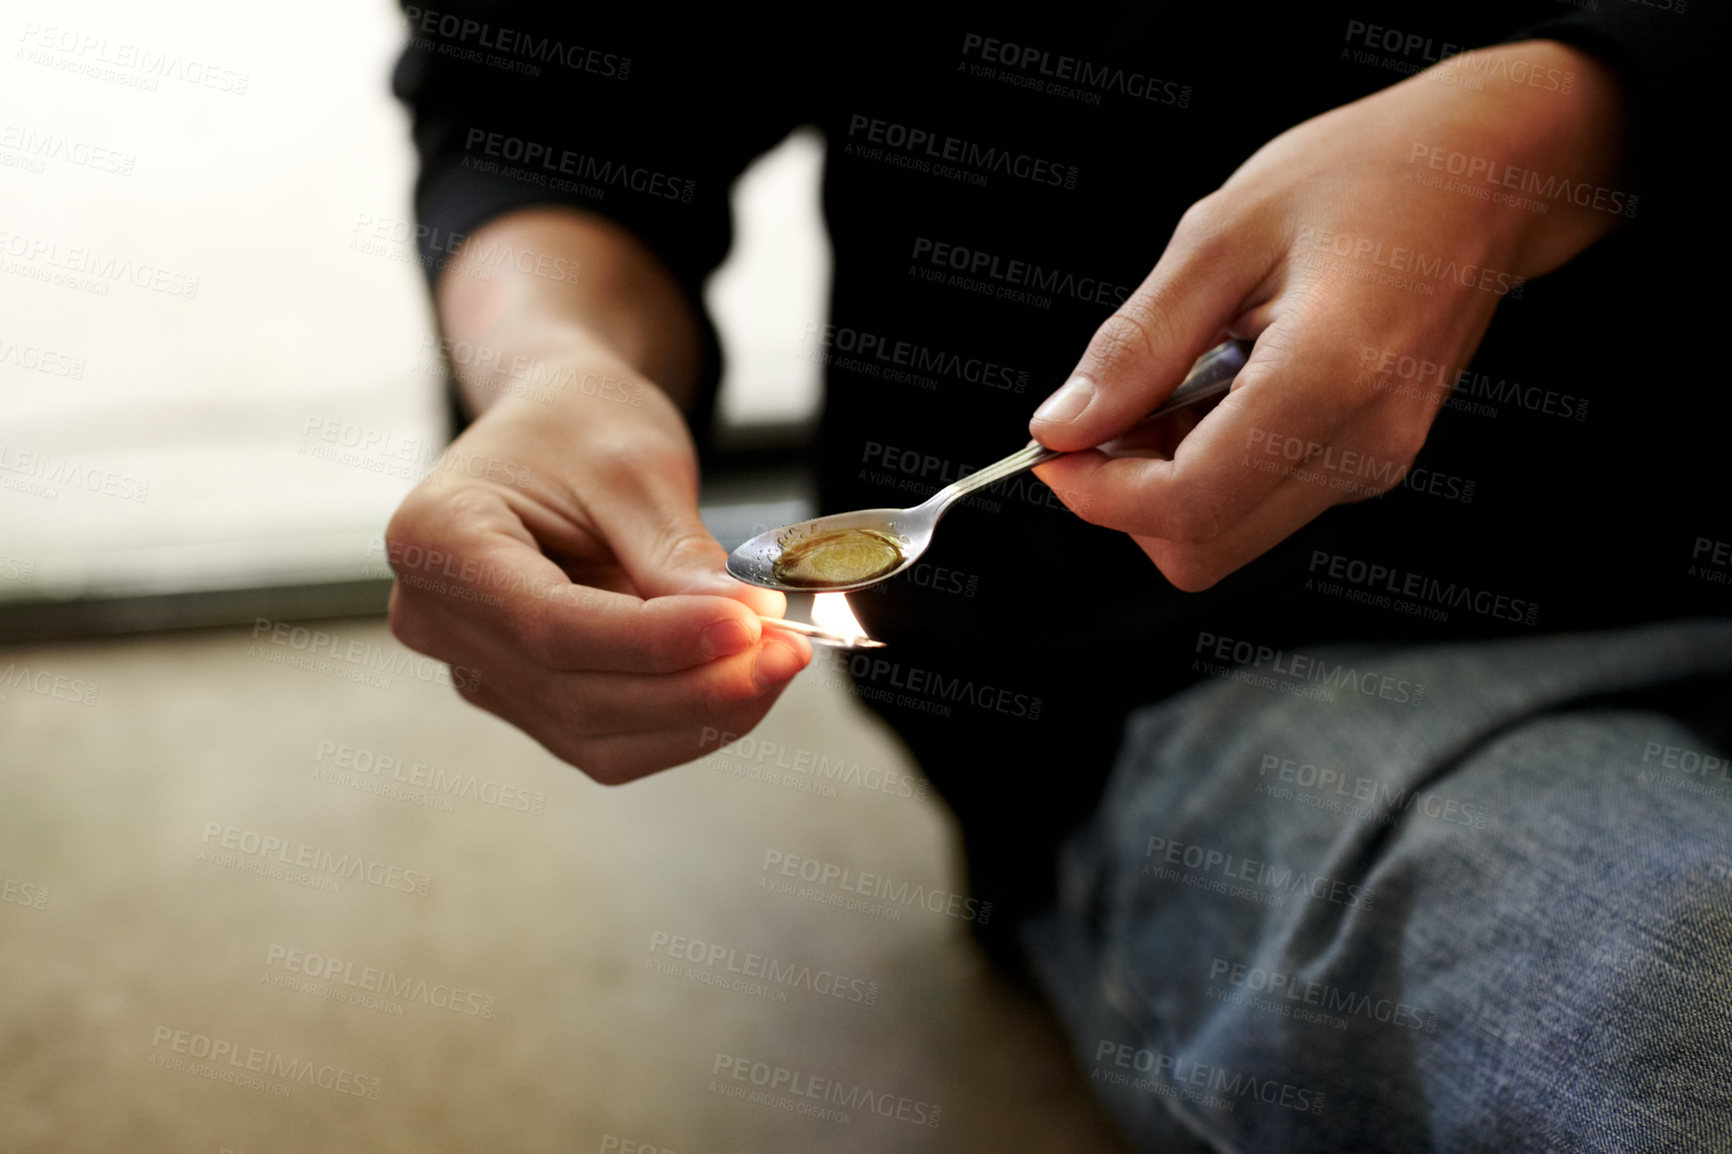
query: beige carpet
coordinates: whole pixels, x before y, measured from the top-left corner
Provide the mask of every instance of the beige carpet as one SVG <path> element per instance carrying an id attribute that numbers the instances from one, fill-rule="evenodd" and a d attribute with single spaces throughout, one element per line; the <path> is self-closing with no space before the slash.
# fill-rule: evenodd
<path id="1" fill-rule="evenodd" d="M 908 755 L 836 682 L 805 673 L 755 735 L 788 751 L 717 756 L 621 789 L 599 788 L 502 723 L 465 705 L 372 621 L 323 624 L 340 659 L 307 669 L 283 661 L 298 651 L 243 630 L 0 651 L 0 1151 L 440 1152 L 1118 1151 L 1045 1014 L 985 975 L 957 917 L 892 902 L 896 916 L 846 908 L 840 883 L 783 878 L 779 864 L 802 858 L 946 892 L 956 887 L 949 825 L 933 803 L 901 795 Z M 778 761 L 794 767 L 780 783 L 748 775 Z M 827 782 L 814 772 L 821 758 L 854 768 Z"/>

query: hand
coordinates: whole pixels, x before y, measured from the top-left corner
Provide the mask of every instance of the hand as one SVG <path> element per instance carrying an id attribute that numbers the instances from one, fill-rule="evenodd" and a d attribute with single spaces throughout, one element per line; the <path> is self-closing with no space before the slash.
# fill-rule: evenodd
<path id="1" fill-rule="evenodd" d="M 513 723 L 600 783 L 617 784 L 699 757 L 715 732 L 747 733 L 812 655 L 804 638 L 762 628 L 757 614 L 781 616 L 786 598 L 725 576 L 725 553 L 698 519 L 696 457 L 680 413 L 662 392 L 622 362 L 593 358 L 560 366 L 553 379 L 569 383 L 551 405 L 512 396 L 493 403 L 398 509 L 387 530 L 388 557 L 399 579 L 390 601 L 391 629 L 410 648 L 480 672 L 479 682 L 458 686 L 465 699 Z"/>
<path id="2" fill-rule="evenodd" d="M 1366 98 L 1301 124 L 1261 148 L 1218 190 L 1188 210 L 1154 269 L 1132 297 L 1098 329 L 1069 382 L 1038 409 L 1030 433 L 1048 447 L 1075 452 L 1036 471 L 1079 516 L 1130 534 L 1175 587 L 1201 591 L 1258 556 L 1336 503 L 1370 497 L 1402 482 L 1459 372 L 1467 366 L 1502 298 L 1574 256 L 1614 227 L 1628 198 L 1616 189 L 1621 124 L 1617 84 L 1596 61 L 1556 42 L 1532 41 L 1464 54 Z M 1257 342 L 1231 393 L 1203 418 L 1173 418 L 1113 442 L 1172 392 L 1196 357 L 1228 334 Z"/>

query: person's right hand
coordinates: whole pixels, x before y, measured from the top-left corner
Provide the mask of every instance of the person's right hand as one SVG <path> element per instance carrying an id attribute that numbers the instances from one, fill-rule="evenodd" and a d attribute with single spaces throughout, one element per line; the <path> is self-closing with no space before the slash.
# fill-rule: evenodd
<path id="1" fill-rule="evenodd" d="M 784 595 L 740 583 L 724 573 L 725 553 L 698 518 L 696 455 L 680 413 L 662 392 L 622 362 L 560 365 L 554 404 L 506 396 L 485 411 L 398 509 L 385 532 L 389 559 L 398 579 L 390 600 L 390 628 L 410 648 L 481 674 L 458 687 L 465 699 L 513 723 L 601 784 L 618 784 L 691 760 L 755 726 L 812 654 L 804 638 L 762 627 L 757 614 L 781 616 Z"/>

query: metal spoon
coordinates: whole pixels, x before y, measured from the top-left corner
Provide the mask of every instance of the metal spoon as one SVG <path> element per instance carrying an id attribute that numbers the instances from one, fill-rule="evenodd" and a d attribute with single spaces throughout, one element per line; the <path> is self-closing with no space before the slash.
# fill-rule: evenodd
<path id="1" fill-rule="evenodd" d="M 734 577 L 749 584 L 793 593 L 846 592 L 865 588 L 896 575 L 915 563 L 928 547 L 937 522 L 959 498 L 1065 454 L 1032 441 L 1024 448 L 941 489 L 919 505 L 908 509 L 879 508 L 823 516 L 770 530 L 743 543 L 729 555 L 725 569 Z M 1168 399 L 1142 420 L 1149 421 L 1227 391 L 1248 358 L 1251 342 L 1230 340 L 1213 348 L 1196 361 L 1186 378 Z M 777 574 L 777 562 L 799 547 L 847 530 L 866 530 L 870 532 L 837 539 L 836 547 L 855 550 L 849 561 L 883 562 L 856 580 L 807 579 L 793 584 Z"/>

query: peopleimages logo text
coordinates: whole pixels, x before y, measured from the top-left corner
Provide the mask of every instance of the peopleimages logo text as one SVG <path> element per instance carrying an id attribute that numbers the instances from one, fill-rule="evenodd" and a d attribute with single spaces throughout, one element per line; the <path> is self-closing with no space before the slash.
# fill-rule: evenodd
<path id="1" fill-rule="evenodd" d="M 389 969 L 357 964 L 352 961 L 272 943 L 267 950 L 265 964 L 267 970 L 278 968 L 326 983 L 337 984 L 407 1002 L 414 1001 L 452 1013 L 489 1019 L 493 1018 L 497 999 L 490 995 L 420 978 L 400 975 Z"/>
<path id="2" fill-rule="evenodd" d="M 714 1079 L 731 1079 L 792 1096 L 933 1128 L 939 1127 L 943 1111 L 941 1106 L 911 1097 L 873 1089 L 745 1057 L 716 1052 L 711 1072 Z"/>
<path id="3" fill-rule="evenodd" d="M 1407 597 L 1500 620 L 1531 625 L 1536 624 L 1539 606 L 1536 602 L 1515 598 L 1484 588 L 1476 589 L 1468 583 L 1447 582 L 1392 566 L 1313 549 L 1308 570 L 1314 579 L 1321 576 L 1391 595 Z"/>
<path id="4" fill-rule="evenodd" d="M 563 41 L 555 38 L 416 5 L 405 5 L 404 9 L 411 33 L 447 42 L 438 46 L 440 54 L 459 55 L 468 47 L 542 64 L 557 64 L 567 69 L 623 81 L 628 79 L 632 59 L 628 56 Z"/>
<path id="5" fill-rule="evenodd" d="M 910 126 L 858 113 L 850 116 L 849 139 L 861 136 L 870 144 L 881 145 L 933 161 L 947 162 L 983 172 L 993 172 L 1041 184 L 1074 189 L 1078 176 L 1078 167 L 944 134 L 926 128 Z"/>
<path id="6" fill-rule="evenodd" d="M 1111 283 L 1096 277 L 1078 277 L 1073 273 L 1018 259 L 1004 259 L 1000 255 L 925 237 L 915 237 L 911 258 L 917 262 L 1015 286 L 1102 305 L 1116 306 L 1124 303 L 1133 290 L 1129 285 Z"/>
<path id="7" fill-rule="evenodd" d="M 1432 254 L 1375 238 L 1336 232 L 1306 224 L 1298 230 L 1292 245 L 1303 255 L 1330 255 L 1368 263 L 1372 266 L 1421 278 L 1420 286 L 1427 282 L 1450 283 L 1514 299 L 1520 299 L 1526 278 L 1444 254 Z"/>
<path id="8" fill-rule="evenodd" d="M 695 193 L 695 181 L 670 175 L 647 167 L 629 165 L 613 160 L 576 152 L 541 141 L 530 140 L 473 126 L 466 132 L 465 151 L 524 166 L 528 169 L 589 181 L 599 186 L 616 186 L 658 198 L 690 203 Z"/>
<path id="9" fill-rule="evenodd" d="M 976 56 L 982 61 L 1094 90 L 1117 93 L 1136 99 L 1183 108 L 1189 105 L 1192 91 L 1189 85 L 1161 79 L 1143 71 L 1104 65 L 1037 47 L 971 33 L 964 35 L 962 57 Z M 1058 90 L 1070 95 L 1060 84 Z"/>
<path id="10" fill-rule="evenodd" d="M 768 848 L 760 872 L 769 873 L 773 869 L 782 875 L 820 886 L 879 899 L 905 907 L 916 907 L 985 924 L 989 921 L 993 904 L 957 893 L 905 881 L 898 883 L 888 876 Z"/>
<path id="11" fill-rule="evenodd" d="M 1230 881 L 1245 881 L 1280 894 L 1302 895 L 1351 908 L 1367 907 L 1372 903 L 1376 893 L 1370 887 L 1299 870 L 1213 848 L 1152 835 L 1146 841 L 1144 874 L 1157 874 L 1153 863 L 1160 862 L 1207 874 L 1216 873 Z"/>
<path id="12" fill-rule="evenodd" d="M 431 878 L 429 874 L 348 852 L 338 853 L 319 845 L 207 820 L 201 842 L 213 850 L 218 847 L 232 856 L 265 860 L 275 855 L 273 863 L 313 871 L 333 878 L 361 880 L 378 887 L 424 896 L 428 895 Z M 222 858 L 211 854 L 210 859 L 219 864 L 229 864 Z"/>
<path id="13" fill-rule="evenodd" d="M 1347 661 L 1332 662 L 1327 659 L 1200 631 L 1193 652 L 1244 669 L 1267 670 L 1272 674 L 1297 681 L 1321 683 L 1330 687 L 1356 690 L 1363 695 L 1417 706 L 1423 699 L 1426 687 L 1406 680 L 1359 668 Z"/>
<path id="14" fill-rule="evenodd" d="M 316 657 L 320 655 L 362 669 L 394 674 L 407 673 L 417 679 L 462 689 L 478 687 L 482 681 L 480 671 L 461 667 L 451 667 L 414 653 L 387 648 L 368 641 L 342 638 L 324 631 L 257 617 L 252 633 L 252 638 L 267 640 L 269 644 Z"/>
<path id="15" fill-rule="evenodd" d="M 379 1098 L 382 1086 L 381 1078 L 361 1074 L 333 1064 L 315 1062 L 231 1040 L 159 1024 L 154 1031 L 151 1045 L 154 1050 L 164 1050 L 169 1054 L 182 1054 L 214 1064 L 224 1062 L 235 1069 L 289 1082 L 309 1084 L 334 1092 L 374 1100 Z M 155 1059 L 152 1064 L 169 1065 Z"/>

